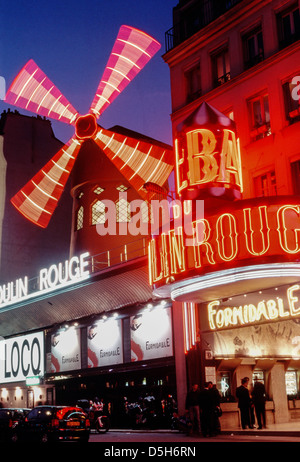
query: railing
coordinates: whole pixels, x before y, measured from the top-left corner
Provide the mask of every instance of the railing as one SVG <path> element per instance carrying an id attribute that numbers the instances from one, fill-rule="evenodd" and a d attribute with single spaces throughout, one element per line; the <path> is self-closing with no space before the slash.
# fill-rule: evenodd
<path id="1" fill-rule="evenodd" d="M 190 11 L 188 16 L 183 20 L 176 24 L 165 33 L 165 47 L 166 53 L 190 37 L 213 21 L 239 3 L 244 0 L 212 0 L 199 2 Z"/>
<path id="2" fill-rule="evenodd" d="M 148 247 L 149 237 L 145 235 L 144 237 L 128 243 L 97 254 L 89 256 L 87 260 L 89 263 L 89 276 L 95 275 L 95 274 L 117 266 L 123 263 L 131 261 L 138 258 L 146 257 L 148 252 Z M 40 283 L 39 276 L 28 279 L 28 293 L 35 293 L 38 297 Z M 77 284 L 76 279 L 74 279 L 74 284 Z"/>
<path id="3" fill-rule="evenodd" d="M 91 265 L 91 273 L 95 273 L 100 271 L 122 263 L 138 258 L 143 257 L 147 255 L 148 241 L 148 237 L 144 237 L 128 243 L 100 253 L 101 254 L 94 255 L 90 257 Z"/>

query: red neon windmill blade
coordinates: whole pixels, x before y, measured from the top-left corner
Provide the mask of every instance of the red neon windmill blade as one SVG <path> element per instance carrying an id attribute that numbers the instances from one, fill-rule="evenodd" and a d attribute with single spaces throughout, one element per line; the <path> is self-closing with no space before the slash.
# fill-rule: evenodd
<path id="1" fill-rule="evenodd" d="M 9 88 L 5 98 L 5 102 L 40 115 L 74 125 L 78 113 L 65 97 L 33 60 L 29 60 L 16 77 Z"/>
<path id="2" fill-rule="evenodd" d="M 90 112 L 94 113 L 98 118 L 111 103 L 126 87 L 157 52 L 161 47 L 160 43 L 147 34 L 137 29 L 123 25 L 120 29 L 103 74 L 90 108 Z"/>
<path id="3" fill-rule="evenodd" d="M 173 151 L 158 143 L 145 142 L 100 128 L 98 128 L 94 140 L 129 182 L 142 196 L 144 195 L 143 186 L 146 182 L 150 181 L 163 185 L 173 169 Z M 156 40 L 139 30 L 126 26 L 122 26 L 119 32 L 91 106 L 90 111 L 98 118 L 111 103 L 159 50 L 161 46 Z"/>
<path id="4" fill-rule="evenodd" d="M 12 204 L 29 220 L 41 227 L 46 228 L 57 205 L 69 176 L 80 148 L 81 141 L 76 139 L 71 138 L 69 141 L 11 200 Z M 70 124 L 74 124 L 78 114 L 76 110 L 60 91 L 32 59 L 26 63 L 12 83 L 6 94 L 5 102 L 33 112 L 39 115 L 44 116 Z"/>
<path id="5" fill-rule="evenodd" d="M 75 135 L 11 200 L 14 206 L 27 218 L 41 227 L 47 226 L 55 209 L 72 169 L 82 141 L 89 138 L 94 139 L 100 146 L 104 143 L 98 135 L 99 129 L 96 120 L 99 116 L 141 70 L 160 48 L 160 44 L 154 39 L 143 32 L 128 26 L 121 26 L 102 78 L 100 82 L 88 114 L 80 117 L 76 110 L 32 59 L 25 65 L 8 89 L 5 101 L 11 104 L 47 117 L 75 126 Z M 122 156 L 123 150 L 128 150 L 128 144 L 124 142 L 117 153 L 110 151 L 109 157 L 115 159 L 117 155 Z M 135 174 L 129 169 L 130 165 L 129 158 L 122 167 L 130 180 Z M 130 158 L 140 151 L 136 149 L 131 153 Z M 151 164 L 147 162 L 146 166 L 148 170 L 153 163 L 153 158 Z M 141 188 L 140 181 L 135 183 L 135 187 Z M 148 154 L 146 159 L 152 160 Z"/>
<path id="6" fill-rule="evenodd" d="M 163 186 L 167 180 L 173 169 L 174 158 L 172 149 L 167 146 L 153 140 L 153 142 L 140 140 L 114 132 L 100 128 L 94 138 L 94 140 L 107 156 L 139 194 L 145 199 L 149 198 L 146 192 L 143 188 L 144 184 L 150 182 Z"/>
<path id="7" fill-rule="evenodd" d="M 73 137 L 67 144 L 63 146 L 49 162 L 11 199 L 12 204 L 16 207 L 23 216 L 37 225 L 43 228 L 47 227 L 60 198 L 68 179 L 80 149 L 81 142 Z"/>

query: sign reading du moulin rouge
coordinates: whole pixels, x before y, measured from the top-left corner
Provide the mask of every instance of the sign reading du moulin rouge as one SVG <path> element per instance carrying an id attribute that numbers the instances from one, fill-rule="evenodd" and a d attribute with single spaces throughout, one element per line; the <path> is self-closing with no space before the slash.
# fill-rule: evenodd
<path id="1" fill-rule="evenodd" d="M 5 383 L 21 381 L 25 381 L 27 377 L 38 376 L 44 376 L 44 336 L 43 332 L 39 332 L 18 337 L 14 337 L 9 339 L 2 339 L 0 342 L 0 383 Z"/>
<path id="2" fill-rule="evenodd" d="M 85 252 L 79 256 L 74 256 L 65 262 L 51 265 L 49 268 L 42 268 L 39 272 L 37 279 L 38 282 L 33 291 L 30 287 L 28 276 L 0 285 L 0 310 L 5 307 L 34 297 L 38 295 L 45 294 L 68 285 L 76 283 L 89 277 L 90 272 L 89 267 L 89 253 Z"/>
<path id="3" fill-rule="evenodd" d="M 182 203 L 181 210 L 177 210 L 178 224 L 174 218 L 171 229 L 164 230 L 152 236 L 148 247 L 149 277 L 150 283 L 157 289 L 166 287 L 170 288 L 173 283 L 215 272 L 252 265 L 261 265 L 277 263 L 298 263 L 300 256 L 300 196 L 290 196 L 257 197 L 250 199 L 242 199 L 242 169 L 238 138 L 234 122 L 207 103 L 203 103 L 193 113 L 177 126 L 175 133 L 175 176 L 177 193 Z M 191 225 L 187 228 L 184 223 L 187 214 L 184 207 L 186 200 L 194 204 L 199 201 L 204 202 L 204 215 L 197 217 L 192 211 L 195 207 L 189 206 L 190 220 L 186 220 Z"/>

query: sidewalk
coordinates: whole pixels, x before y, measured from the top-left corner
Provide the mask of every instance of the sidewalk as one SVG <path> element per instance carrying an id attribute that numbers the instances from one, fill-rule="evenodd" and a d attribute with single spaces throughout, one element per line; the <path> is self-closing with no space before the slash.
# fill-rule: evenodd
<path id="1" fill-rule="evenodd" d="M 234 429 L 230 428 L 229 429 L 223 428 L 221 430 L 221 434 L 238 435 L 262 435 L 262 434 L 270 436 L 271 435 L 275 435 L 300 437 L 300 421 L 291 422 L 279 424 L 269 424 L 266 428 L 259 430 L 257 428 L 251 429 L 246 429 L 238 428 Z M 119 429 L 113 428 L 108 431 L 113 432 L 143 433 L 178 433 L 178 430 L 164 429 L 123 429 Z"/>
<path id="2" fill-rule="evenodd" d="M 256 428 L 252 429 L 241 429 L 243 428 L 230 429 L 222 428 L 221 434 L 232 434 L 237 435 L 235 434 L 251 435 L 255 434 L 274 435 L 286 435 L 298 437 L 300 438 L 300 421 L 291 421 L 286 423 L 269 424 L 267 427 L 260 430 Z"/>

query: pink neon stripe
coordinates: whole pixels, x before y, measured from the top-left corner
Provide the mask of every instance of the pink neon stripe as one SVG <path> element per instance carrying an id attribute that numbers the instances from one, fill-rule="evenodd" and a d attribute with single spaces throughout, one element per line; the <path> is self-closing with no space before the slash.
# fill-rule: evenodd
<path id="1" fill-rule="evenodd" d="M 35 113 L 67 123 L 74 123 L 75 118 L 78 113 L 75 109 L 63 95 L 60 91 L 36 64 L 33 60 L 30 60 L 23 68 L 12 83 L 6 95 L 5 101 L 10 104 L 23 108 Z M 59 104 L 53 104 L 59 99 Z"/>
<path id="2" fill-rule="evenodd" d="M 118 35 L 109 58 L 101 80 L 97 89 L 96 94 L 91 106 L 91 111 L 96 111 L 101 114 L 111 103 L 126 87 L 130 82 L 148 62 L 160 48 L 160 44 L 151 37 L 144 33 L 128 26 L 122 26 L 119 31 Z M 113 85 L 117 88 L 115 89 L 111 86 Z M 122 77 L 121 73 L 125 74 Z"/>

